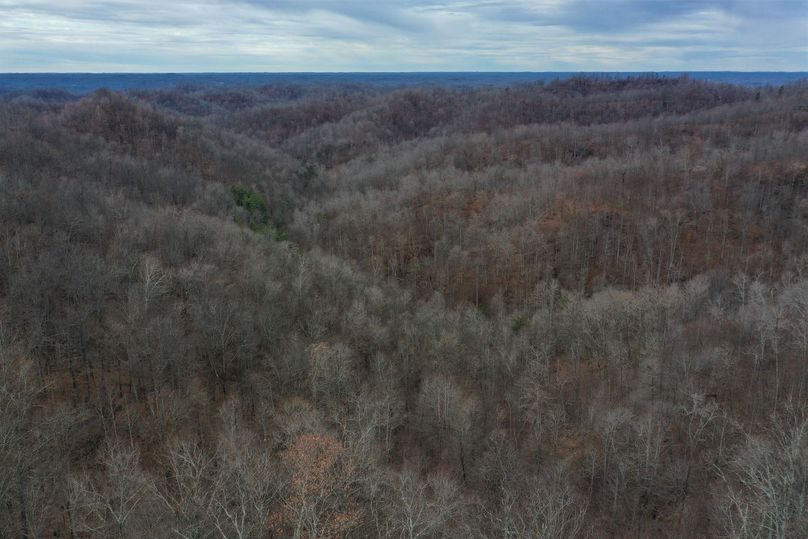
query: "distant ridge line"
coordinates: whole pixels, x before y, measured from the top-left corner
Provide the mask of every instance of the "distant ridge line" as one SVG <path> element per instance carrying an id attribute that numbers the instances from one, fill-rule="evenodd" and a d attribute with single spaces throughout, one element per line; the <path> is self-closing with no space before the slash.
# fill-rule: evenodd
<path id="1" fill-rule="evenodd" d="M 44 88 L 59 89 L 81 94 L 104 88 L 115 90 L 151 90 L 172 88 L 179 85 L 228 86 L 250 86 L 272 84 L 296 84 L 301 85 L 324 84 L 366 85 L 381 87 L 401 87 L 430 85 L 457 87 L 503 86 L 539 82 L 549 82 L 578 76 L 619 78 L 638 77 L 672 77 L 687 76 L 693 79 L 755 87 L 783 85 L 808 79 L 808 71 L 747 72 L 737 71 L 616 71 L 514 72 L 459 72 L 242 72 L 222 73 L 218 72 L 202 73 L 0 73 L 0 92 L 21 91 Z"/>

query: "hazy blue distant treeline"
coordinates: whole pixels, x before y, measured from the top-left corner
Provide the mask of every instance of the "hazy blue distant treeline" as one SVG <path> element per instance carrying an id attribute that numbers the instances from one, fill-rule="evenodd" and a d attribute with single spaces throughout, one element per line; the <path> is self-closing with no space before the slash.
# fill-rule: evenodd
<path id="1" fill-rule="evenodd" d="M 658 76 L 676 77 L 686 74 L 695 79 L 751 86 L 781 85 L 808 78 L 808 72 L 758 72 L 704 71 L 700 72 L 669 72 L 649 73 L 635 72 L 587 73 L 565 72 L 478 72 L 370 73 L 165 73 L 143 74 L 117 73 L 14 73 L 0 74 L 0 91 L 25 90 L 36 88 L 57 88 L 79 93 L 88 93 L 100 88 L 108 88 L 114 90 L 167 88 L 179 85 L 206 85 L 235 86 L 279 83 L 298 84 L 319 84 L 330 83 L 387 87 L 433 85 L 463 87 L 492 85 L 497 86 L 564 79 L 579 75 L 611 77 Z"/>

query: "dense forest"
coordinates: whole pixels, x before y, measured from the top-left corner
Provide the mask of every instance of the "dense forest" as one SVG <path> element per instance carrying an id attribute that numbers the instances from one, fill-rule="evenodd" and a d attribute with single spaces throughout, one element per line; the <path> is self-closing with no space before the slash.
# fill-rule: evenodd
<path id="1" fill-rule="evenodd" d="M 681 78 L 641 77 L 616 80 L 581 78 L 506 87 L 382 89 L 357 85 L 272 85 L 237 88 L 194 86 L 78 96 L 56 89 L 0 94 L 0 537 L 169 538 L 505 537 L 510 538 L 803 538 L 808 536 L 808 84 L 753 89 Z"/>

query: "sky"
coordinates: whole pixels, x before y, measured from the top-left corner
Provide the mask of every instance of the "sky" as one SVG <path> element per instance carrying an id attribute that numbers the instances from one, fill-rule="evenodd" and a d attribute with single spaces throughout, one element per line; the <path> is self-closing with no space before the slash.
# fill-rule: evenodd
<path id="1" fill-rule="evenodd" d="M 0 0 L 0 72 L 231 72 L 438 71 L 685 71 L 708 70 L 768 71 L 808 71 L 808 0 L 370 0 Z"/>

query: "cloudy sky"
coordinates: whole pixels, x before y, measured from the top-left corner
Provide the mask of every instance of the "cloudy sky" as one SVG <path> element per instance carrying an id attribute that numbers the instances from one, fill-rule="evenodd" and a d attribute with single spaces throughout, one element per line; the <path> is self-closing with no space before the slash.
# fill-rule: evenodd
<path id="1" fill-rule="evenodd" d="M 0 72 L 27 71 L 126 71 L 131 72 L 198 71 L 574 71 L 719 70 L 808 71 L 808 0 L 243 0 L 0 0 Z"/>

